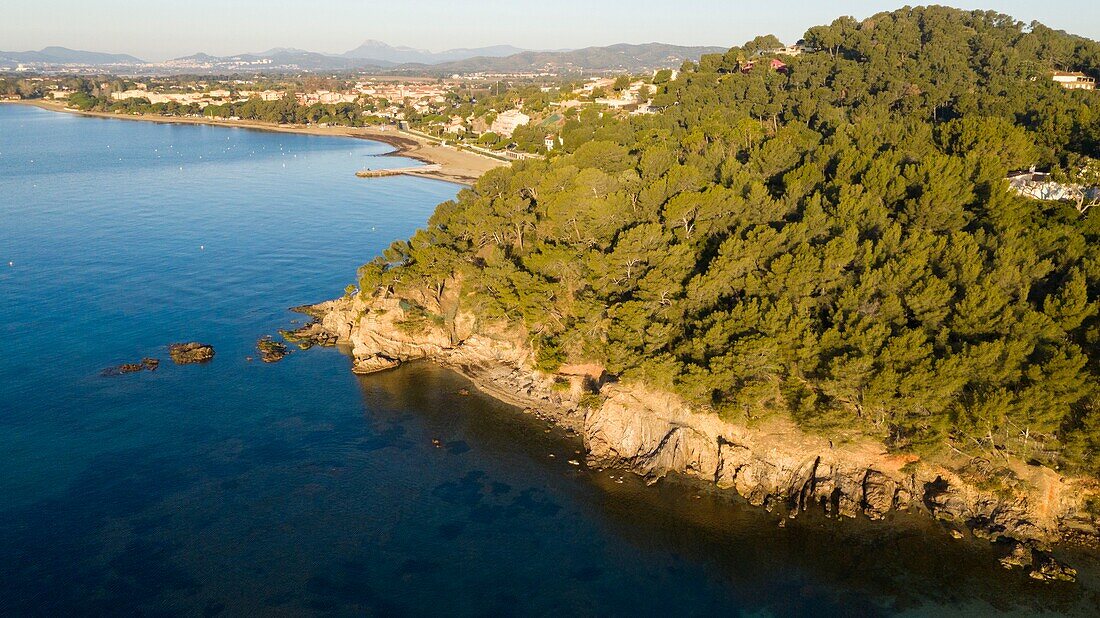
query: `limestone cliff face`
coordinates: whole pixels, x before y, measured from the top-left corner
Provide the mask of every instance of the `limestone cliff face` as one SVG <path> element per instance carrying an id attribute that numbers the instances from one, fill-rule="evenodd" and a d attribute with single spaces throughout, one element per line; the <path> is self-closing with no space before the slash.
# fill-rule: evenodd
<path id="1" fill-rule="evenodd" d="M 996 469 L 984 463 L 962 462 L 958 467 L 920 462 L 916 458 L 892 455 L 881 445 L 867 439 L 835 444 L 826 438 L 805 433 L 788 421 L 772 419 L 753 426 L 727 422 L 713 414 L 696 412 L 674 395 L 614 384 L 603 387 L 606 403 L 584 415 L 584 434 L 590 458 L 603 464 L 625 467 L 652 478 L 676 472 L 716 483 L 720 487 L 732 489 L 752 503 L 792 513 L 819 507 L 828 513 L 843 516 L 865 515 L 875 520 L 898 509 L 921 510 L 993 539 L 999 536 L 1046 545 L 1065 541 L 1096 545 L 1098 521 L 1085 510 L 1085 498 L 1098 490 L 1094 480 L 1064 477 L 1047 468 L 1008 463 Z"/>
<path id="2" fill-rule="evenodd" d="M 1063 541 L 1097 545 L 1099 521 L 1086 509 L 1086 499 L 1100 494 L 1095 479 L 1065 477 L 1048 468 L 1013 462 L 919 462 L 915 456 L 890 455 L 882 445 L 868 439 L 835 440 L 805 433 L 788 420 L 772 419 L 749 425 L 727 421 L 712 413 L 696 410 L 672 394 L 620 383 L 599 384 L 600 367 L 568 366 L 551 376 L 532 369 L 533 354 L 520 327 L 483 324 L 460 307 L 456 282 L 437 297 L 342 299 L 316 306 L 321 328 L 351 348 L 355 371 L 368 374 L 414 359 L 432 359 L 460 370 L 495 397 L 532 410 L 581 433 L 592 465 L 621 467 L 655 480 L 669 473 L 679 473 L 735 491 L 754 504 L 793 514 L 818 507 L 833 515 L 880 518 L 892 510 L 909 509 L 923 511 L 991 539 L 1002 537 L 1044 546 Z M 579 405 L 585 388 L 598 390 L 602 403 L 592 410 Z"/>
<path id="3" fill-rule="evenodd" d="M 541 414 L 578 429 L 577 407 L 569 393 L 555 387 L 554 377 L 530 370 L 532 354 L 522 330 L 490 324 L 479 324 L 474 314 L 457 311 L 457 294 L 452 291 L 444 294 L 442 300 L 432 298 L 400 299 L 392 297 L 365 300 L 358 297 L 337 299 L 312 307 L 322 330 L 336 337 L 336 343 L 350 346 L 354 372 L 366 374 L 393 368 L 404 362 L 420 359 L 431 359 L 454 368 L 465 374 L 493 396 L 522 407 L 530 407 Z M 443 321 L 424 316 L 425 312 L 431 316 L 447 315 Z"/>

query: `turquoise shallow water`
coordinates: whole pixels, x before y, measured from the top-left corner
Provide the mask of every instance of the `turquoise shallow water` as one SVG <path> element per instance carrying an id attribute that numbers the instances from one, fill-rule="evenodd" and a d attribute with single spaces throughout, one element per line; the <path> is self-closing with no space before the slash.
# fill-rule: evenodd
<path id="1" fill-rule="evenodd" d="M 947 612 L 1088 613 L 1096 600 L 1094 575 L 1078 586 L 1039 586 L 996 568 L 980 543 L 953 542 L 931 523 L 902 519 L 887 525 L 808 518 L 788 523 L 715 492 L 675 482 L 647 488 L 628 476 L 570 466 L 580 444 L 507 406 L 477 394 L 458 395 L 469 383 L 449 372 L 424 363 L 361 379 L 350 374 L 348 360 L 333 349 L 296 352 L 275 366 L 248 361 L 257 338 L 300 319 L 285 308 L 338 295 L 362 262 L 424 223 L 436 204 L 456 194 L 456 185 L 413 178 L 356 179 L 356 168 L 409 165 L 375 142 L 230 129 L 81 118 L 17 106 L 0 106 L 0 540 L 0 614 L 284 614 L 809 615 L 939 614 Z M 209 365 L 177 367 L 168 362 L 165 344 L 183 339 L 210 342 L 218 353 Z M 158 372 L 104 378 L 101 369 L 148 355 L 164 361 Z"/>

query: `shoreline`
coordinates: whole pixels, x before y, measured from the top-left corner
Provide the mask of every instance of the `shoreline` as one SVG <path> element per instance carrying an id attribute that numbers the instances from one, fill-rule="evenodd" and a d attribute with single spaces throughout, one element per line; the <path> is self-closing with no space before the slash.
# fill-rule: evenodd
<path id="1" fill-rule="evenodd" d="M 518 326 L 505 324 L 477 324 L 477 318 L 460 310 L 459 288 L 448 285 L 441 298 L 413 293 L 410 299 L 427 304 L 426 311 L 440 316 L 454 310 L 454 319 L 445 325 L 426 325 L 413 334 L 399 328 L 406 319 L 402 296 L 345 297 L 309 307 L 315 321 L 300 330 L 306 337 L 321 333 L 351 356 L 353 373 L 370 374 L 418 360 L 428 360 L 458 372 L 483 393 L 581 436 L 588 466 L 629 471 L 652 483 L 669 474 L 738 495 L 750 504 L 792 518 L 810 510 L 829 518 L 882 520 L 894 514 L 917 514 L 938 523 L 943 533 L 959 541 L 988 542 L 1004 569 L 1018 569 L 1029 579 L 1073 581 L 1078 573 L 1053 555 L 1076 552 L 1094 556 L 1100 548 L 1100 522 L 1088 506 L 1090 496 L 1099 495 L 1100 482 L 1013 460 L 1002 467 L 1018 482 L 1010 486 L 995 483 L 999 469 L 979 461 L 961 461 L 951 457 L 923 458 L 892 453 L 870 437 L 855 435 L 835 445 L 830 437 L 808 433 L 788 419 L 774 419 L 759 425 L 732 422 L 693 407 L 676 396 L 638 384 L 603 380 L 602 369 L 581 365 L 563 366 L 559 372 L 547 375 L 529 366 L 533 353 Z M 601 399 L 592 406 L 584 405 L 585 393 L 595 393 Z"/>
<path id="2" fill-rule="evenodd" d="M 64 104 L 37 99 L 13 101 L 0 101 L 0 104 L 25 105 L 45 110 L 95 118 L 102 118 L 170 124 L 190 124 L 328 137 L 346 137 L 380 142 L 391 146 L 394 150 L 381 156 L 405 157 L 429 164 L 436 164 L 441 167 L 437 170 L 418 172 L 410 172 L 404 175 L 440 180 L 469 187 L 485 172 L 510 163 L 474 153 L 440 145 L 427 139 L 393 129 L 389 130 L 370 127 L 322 127 L 290 125 L 282 125 L 252 120 L 241 120 L 235 121 L 173 116 L 119 114 L 104 112 L 83 111 L 69 108 Z"/>

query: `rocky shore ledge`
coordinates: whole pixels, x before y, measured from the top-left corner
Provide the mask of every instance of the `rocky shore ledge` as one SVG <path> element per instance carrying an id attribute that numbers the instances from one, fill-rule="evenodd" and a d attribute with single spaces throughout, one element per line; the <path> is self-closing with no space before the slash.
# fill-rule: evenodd
<path id="1" fill-rule="evenodd" d="M 696 410 L 674 395 L 636 385 L 608 381 L 598 365 L 565 365 L 552 375 L 532 369 L 532 353 L 521 327 L 480 322 L 474 314 L 462 310 L 458 283 L 451 280 L 440 295 L 374 298 L 346 297 L 304 309 L 316 321 L 298 330 L 297 336 L 324 344 L 349 345 L 355 373 L 369 373 L 392 368 L 408 360 L 429 359 L 455 369 L 472 379 L 484 392 L 580 433 L 591 465 L 624 468 L 654 481 L 673 472 L 733 490 L 753 504 L 794 516 L 803 510 L 822 509 L 831 516 L 880 518 L 895 510 L 922 512 L 939 519 L 956 538 L 968 532 L 995 543 L 1007 568 L 1022 568 L 1034 579 L 1074 579 L 1074 570 L 1053 560 L 1047 552 L 1060 544 L 1100 548 L 1097 507 L 1100 502 L 1100 486 L 1096 479 L 1063 475 L 1052 469 L 1016 461 L 920 461 L 916 456 L 891 454 L 882 444 L 863 437 L 836 441 L 802 431 L 787 419 L 773 419 L 750 425 L 729 422 L 712 413 Z"/>

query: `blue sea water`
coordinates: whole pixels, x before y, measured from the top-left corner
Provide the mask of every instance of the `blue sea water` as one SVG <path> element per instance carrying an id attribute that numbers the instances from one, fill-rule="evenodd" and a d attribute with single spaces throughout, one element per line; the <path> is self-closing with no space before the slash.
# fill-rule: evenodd
<path id="1" fill-rule="evenodd" d="M 1041 586 L 1000 570 L 980 544 L 951 541 L 936 525 L 919 520 L 874 524 L 806 518 L 787 523 L 714 490 L 674 481 L 647 488 L 629 475 L 574 466 L 581 444 L 519 411 L 479 394 L 462 377 L 426 363 L 360 379 L 350 373 L 348 359 L 332 348 L 297 351 L 277 365 L 250 361 L 257 339 L 302 318 L 286 308 L 339 296 L 360 264 L 425 223 L 437 203 L 455 197 L 457 185 L 404 177 L 358 180 L 357 168 L 410 165 L 376 142 L 224 128 L 84 118 L 19 106 L 0 106 L 0 615 L 303 615 L 851 615 L 1016 612 L 1087 613 L 1096 601 L 1095 577 L 1085 572 L 1085 584 Z M 215 360 L 201 366 L 174 366 L 165 345 L 192 339 L 215 345 Z M 103 378 L 102 368 L 147 357 L 162 359 L 158 371 Z"/>

